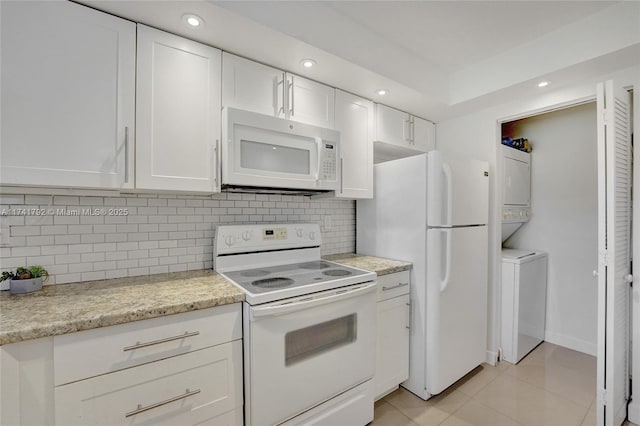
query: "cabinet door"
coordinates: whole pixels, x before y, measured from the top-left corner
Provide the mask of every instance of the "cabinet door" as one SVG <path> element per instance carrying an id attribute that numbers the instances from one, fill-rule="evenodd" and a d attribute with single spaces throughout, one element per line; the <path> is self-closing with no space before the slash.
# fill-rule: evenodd
<path id="1" fill-rule="evenodd" d="M 94 426 L 139 425 L 179 425 L 228 424 L 241 416 L 234 415 L 230 418 L 224 414 L 242 408 L 242 340 L 223 344 L 108 374 L 55 387 L 55 425 L 90 425 Z M 226 421 L 218 421 L 219 416 L 227 417 Z"/>
<path id="2" fill-rule="evenodd" d="M 198 191 L 213 192 L 219 189 L 217 164 L 215 151 L 220 137 L 220 119 L 221 97 L 220 92 L 221 52 L 217 49 L 139 24 L 138 29 L 137 93 L 136 114 L 137 121 L 136 140 L 136 187 L 141 189 Z"/>
<path id="3" fill-rule="evenodd" d="M 340 191 L 336 195 L 340 198 L 358 199 L 373 198 L 373 103 L 337 89 L 335 104 L 335 127 L 340 133 L 340 170 L 341 180 Z"/>
<path id="4" fill-rule="evenodd" d="M 409 350 L 410 298 L 408 294 L 377 303 L 377 325 L 378 333 L 376 353 L 376 371 L 374 380 L 376 400 L 398 387 L 399 384 L 408 379 L 409 369 Z"/>
<path id="5" fill-rule="evenodd" d="M 335 89 L 333 88 L 296 75 L 287 74 L 287 118 L 296 121 L 327 128 L 334 128 L 334 121 Z"/>
<path id="6" fill-rule="evenodd" d="M 135 69 L 135 24 L 72 2 L 0 2 L 1 12 L 1 135 L 0 184 L 106 188 L 131 188 L 134 181 L 129 173 L 133 164 L 132 145 L 128 139 L 134 135 Z"/>
<path id="7" fill-rule="evenodd" d="M 273 68 L 224 52 L 222 56 L 223 67 L 222 76 L 222 107 L 230 107 L 259 113 L 272 116 L 284 117 L 284 94 L 286 90 L 286 84 L 283 71 Z"/>
<path id="8" fill-rule="evenodd" d="M 411 138 L 410 123 L 410 116 L 406 113 L 380 104 L 376 104 L 376 141 L 384 142 L 390 144 L 402 146 L 409 146 Z"/>
<path id="9" fill-rule="evenodd" d="M 412 117 L 412 144 L 415 149 L 426 152 L 435 149 L 435 127 L 434 123 L 428 121 L 418 117 Z"/>

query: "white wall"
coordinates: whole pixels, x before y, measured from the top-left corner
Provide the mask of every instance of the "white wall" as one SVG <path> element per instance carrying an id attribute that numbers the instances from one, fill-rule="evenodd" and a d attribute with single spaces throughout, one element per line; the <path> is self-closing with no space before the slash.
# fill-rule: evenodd
<path id="1" fill-rule="evenodd" d="M 555 88 L 551 85 L 541 91 L 539 96 L 524 98 L 437 123 L 436 132 L 437 148 L 446 153 L 466 155 L 489 161 L 491 185 L 490 189 L 489 264 L 489 308 L 488 357 L 491 361 L 491 355 L 497 353 L 499 346 L 499 324 L 500 318 L 499 307 L 500 284 L 498 271 L 501 247 L 499 210 L 496 206 L 501 202 L 496 180 L 498 173 L 496 159 L 496 154 L 500 139 L 501 131 L 499 123 L 533 115 L 541 112 L 595 98 L 595 88 L 597 82 L 612 78 L 625 86 L 638 85 L 637 77 L 640 73 L 640 67 L 636 66 L 613 73 Z"/>
<path id="2" fill-rule="evenodd" d="M 596 356 L 597 332 L 597 280 L 593 278 L 592 271 L 597 268 L 597 150 L 596 103 L 585 104 L 505 124 L 502 136 L 527 137 L 533 147 L 531 174 L 531 200 L 532 218 L 504 243 L 505 247 L 543 250 L 549 253 L 547 293 L 546 340 L 564 346 Z"/>

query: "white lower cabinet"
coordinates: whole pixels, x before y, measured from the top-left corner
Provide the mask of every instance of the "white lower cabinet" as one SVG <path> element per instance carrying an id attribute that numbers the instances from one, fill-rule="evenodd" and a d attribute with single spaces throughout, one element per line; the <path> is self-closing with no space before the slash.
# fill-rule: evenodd
<path id="1" fill-rule="evenodd" d="M 401 272 L 378 277 L 377 327 L 376 372 L 374 377 L 375 399 L 379 399 L 398 388 L 399 384 L 408 379 L 409 371 L 409 348 L 410 318 L 409 271 Z"/>
<path id="2" fill-rule="evenodd" d="M 132 368 L 57 387 L 55 391 L 56 425 L 101 425 L 108 426 L 138 424 L 175 425 L 217 424 L 216 417 L 235 410 L 242 411 L 242 342 L 239 340 Z"/>
<path id="3" fill-rule="evenodd" d="M 193 425 L 238 426 L 243 424 L 243 393 L 241 303 L 223 306 L 57 336 L 37 339 L 0 346 L 0 425 L 134 425 Z"/>

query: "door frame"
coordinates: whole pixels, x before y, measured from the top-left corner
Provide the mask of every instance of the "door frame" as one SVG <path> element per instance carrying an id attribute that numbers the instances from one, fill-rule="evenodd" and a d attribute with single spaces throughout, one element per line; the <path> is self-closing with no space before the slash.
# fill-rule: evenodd
<path id="1" fill-rule="evenodd" d="M 502 124 L 508 122 L 569 108 L 596 101 L 595 82 L 593 88 L 593 94 L 520 112 L 515 114 L 500 116 L 496 119 L 494 152 L 495 162 L 495 177 L 493 181 L 493 189 L 495 196 L 494 206 L 495 214 L 493 220 L 496 245 L 493 249 L 494 253 L 494 290 L 491 294 L 493 310 L 489 314 L 488 323 L 493 332 L 495 346 L 488 348 L 487 362 L 494 364 L 502 347 L 501 336 L 501 300 L 502 284 L 500 271 L 501 267 L 501 213 L 503 201 L 501 186 L 503 175 L 501 156 L 502 136 Z M 633 162 L 633 175 L 632 204 L 633 208 L 632 223 L 640 224 L 640 160 Z M 631 328 L 631 343 L 630 372 L 640 376 L 640 327 Z M 631 422 L 640 424 L 640 377 L 632 383 L 631 391 L 632 399 L 628 407 L 628 417 Z M 640 267 L 636 267 L 633 272 L 635 285 L 633 291 L 631 312 L 631 324 L 640 324 Z M 624 87 L 628 90 L 633 90 L 632 103 L 632 132 L 640 127 L 640 80 L 636 80 L 634 84 Z M 640 266 L 640 226 L 632 226 L 632 262 Z M 640 159 L 640 143 L 635 143 L 632 148 L 634 158 Z"/>

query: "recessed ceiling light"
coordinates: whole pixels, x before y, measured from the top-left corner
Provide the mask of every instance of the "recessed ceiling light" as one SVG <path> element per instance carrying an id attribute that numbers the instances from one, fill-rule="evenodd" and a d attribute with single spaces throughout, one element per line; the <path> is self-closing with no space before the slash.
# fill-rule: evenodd
<path id="1" fill-rule="evenodd" d="M 309 68 L 313 67 L 316 63 L 316 61 L 312 59 L 307 58 L 302 60 L 301 63 L 305 68 Z"/>
<path id="2" fill-rule="evenodd" d="M 191 27 L 196 28 L 200 27 L 204 25 L 204 20 L 200 17 L 196 15 L 192 14 L 186 14 L 182 16 L 182 20 Z"/>
<path id="3" fill-rule="evenodd" d="M 377 94 L 381 96 L 384 96 L 388 94 L 390 92 L 386 89 L 380 89 L 376 91 L 376 95 Z"/>
<path id="4" fill-rule="evenodd" d="M 543 81 L 539 82 L 537 86 L 540 88 L 545 87 L 549 85 L 549 82 L 547 81 Z"/>

